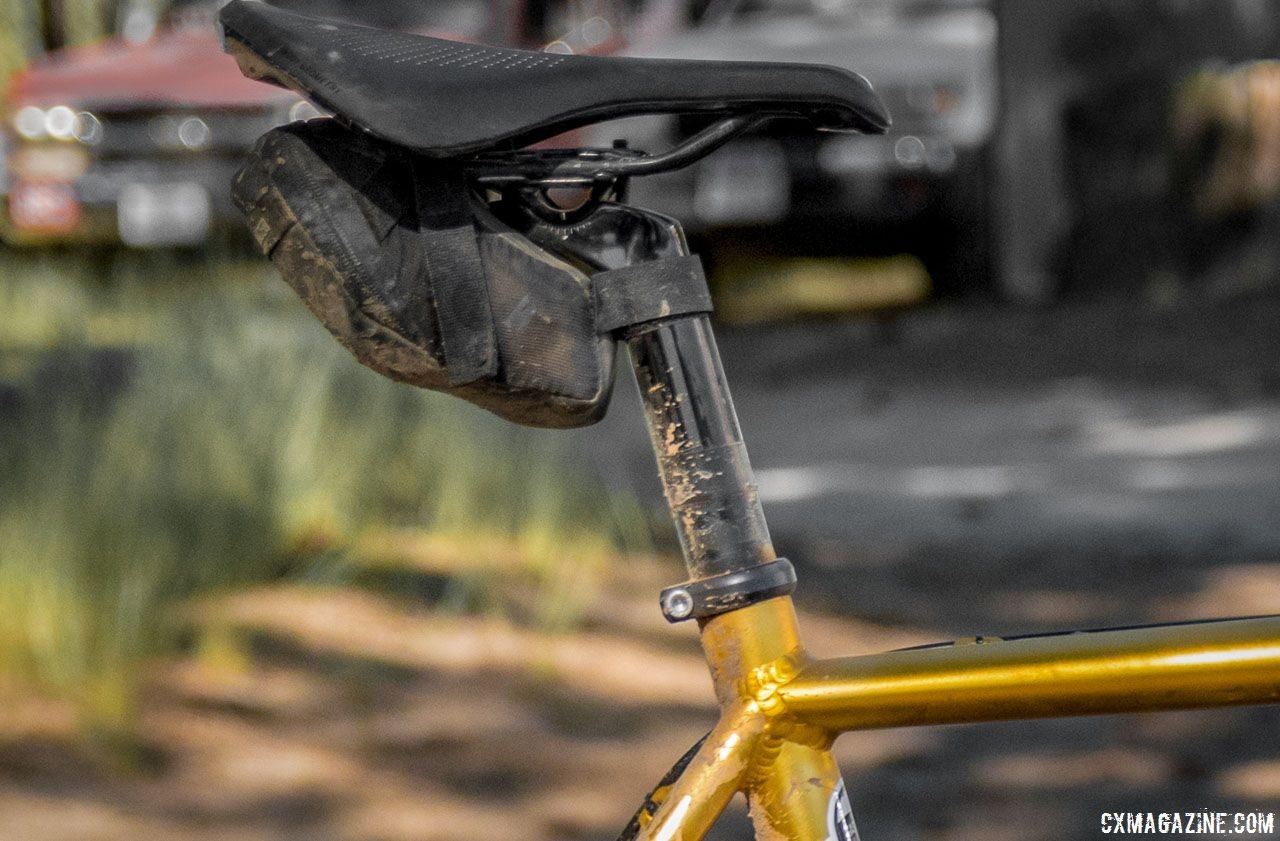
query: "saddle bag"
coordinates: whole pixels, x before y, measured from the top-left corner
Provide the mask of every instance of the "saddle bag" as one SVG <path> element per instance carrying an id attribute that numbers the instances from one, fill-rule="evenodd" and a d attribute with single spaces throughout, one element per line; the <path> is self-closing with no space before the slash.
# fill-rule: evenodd
<path id="1" fill-rule="evenodd" d="M 512 421 L 538 427 L 578 427 L 602 418 L 611 395 L 615 340 L 598 328 L 592 278 L 502 224 L 469 194 L 456 163 L 421 156 L 331 120 L 314 120 L 274 129 L 260 139 L 233 184 L 233 199 L 248 219 L 254 239 L 317 318 L 363 364 L 395 380 L 459 396 Z"/>

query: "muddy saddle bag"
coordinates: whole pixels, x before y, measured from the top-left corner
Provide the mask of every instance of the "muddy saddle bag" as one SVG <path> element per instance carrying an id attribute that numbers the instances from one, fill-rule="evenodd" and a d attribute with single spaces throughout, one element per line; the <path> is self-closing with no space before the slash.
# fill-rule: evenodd
<path id="1" fill-rule="evenodd" d="M 255 240 L 318 319 L 365 365 L 397 381 L 456 395 L 515 422 L 541 427 L 572 427 L 591 424 L 604 415 L 612 387 L 615 340 L 598 329 L 591 277 L 503 225 L 466 189 L 460 169 L 450 161 L 423 157 L 332 120 L 312 120 L 275 129 L 260 139 L 234 183 L 234 200 L 246 215 Z"/>

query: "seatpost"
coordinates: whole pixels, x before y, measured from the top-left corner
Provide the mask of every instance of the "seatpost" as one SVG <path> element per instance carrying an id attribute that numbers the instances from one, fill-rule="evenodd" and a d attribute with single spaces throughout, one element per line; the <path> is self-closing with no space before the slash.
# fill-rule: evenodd
<path id="1" fill-rule="evenodd" d="M 668 506 L 678 533 L 690 577 L 693 581 L 746 570 L 776 558 L 709 319 L 704 314 L 646 324 L 631 330 L 626 340 L 643 400 L 645 415 Z"/>
<path id="2" fill-rule="evenodd" d="M 690 578 L 685 583 L 664 589 L 659 600 L 668 621 L 709 618 L 778 595 L 789 594 L 795 587 L 795 573 L 789 562 L 776 557 L 709 318 L 701 314 L 645 323 L 631 329 L 624 335 L 641 393 L 647 425 L 668 508 L 675 525 Z"/>
<path id="3" fill-rule="evenodd" d="M 668 507 L 676 527 L 690 579 L 663 591 L 660 604 L 667 620 L 703 619 L 793 591 L 796 577 L 789 562 L 775 555 L 708 315 L 702 312 L 648 320 L 625 328 L 620 335 L 628 347 L 643 400 L 645 416 Z M 612 202 L 604 202 L 568 224 L 534 214 L 523 201 L 515 209 L 525 217 L 516 221 L 533 242 L 602 271 L 689 257 L 689 248 L 678 222 L 664 215 Z"/>

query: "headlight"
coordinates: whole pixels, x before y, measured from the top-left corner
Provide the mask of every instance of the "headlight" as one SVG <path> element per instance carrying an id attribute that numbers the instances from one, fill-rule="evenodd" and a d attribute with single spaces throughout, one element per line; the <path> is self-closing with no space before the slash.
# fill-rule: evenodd
<path id="1" fill-rule="evenodd" d="M 47 110 L 44 115 L 44 124 L 46 133 L 53 138 L 63 140 L 69 140 L 75 137 L 77 122 L 76 113 L 70 108 L 64 105 L 58 105 Z"/>
<path id="2" fill-rule="evenodd" d="M 46 138 L 66 141 L 77 140 L 91 146 L 101 141 L 102 125 L 93 114 L 83 111 L 78 113 L 68 106 L 57 105 L 46 109 L 35 106 L 25 106 L 17 111 L 13 119 L 14 128 L 21 137 L 28 140 L 38 140 Z"/>
<path id="3" fill-rule="evenodd" d="M 203 119 L 193 116 L 182 120 L 177 129 L 177 137 L 183 147 L 195 151 L 208 147 L 212 138 L 211 129 Z"/>
<path id="4" fill-rule="evenodd" d="M 43 109 L 33 106 L 27 106 L 20 109 L 14 116 L 14 127 L 20 136 L 30 140 L 38 139 L 46 135 L 45 118 L 45 113 Z"/>
<path id="5" fill-rule="evenodd" d="M 88 112 L 80 112 L 77 116 L 76 138 L 87 145 L 95 145 L 101 141 L 103 133 L 102 123 L 92 114 Z"/>
<path id="6" fill-rule="evenodd" d="M 161 148 L 177 150 L 201 151 L 208 148 L 212 142 L 212 129 L 205 120 L 197 116 L 166 115 L 155 116 L 149 123 L 148 130 L 150 138 Z"/>

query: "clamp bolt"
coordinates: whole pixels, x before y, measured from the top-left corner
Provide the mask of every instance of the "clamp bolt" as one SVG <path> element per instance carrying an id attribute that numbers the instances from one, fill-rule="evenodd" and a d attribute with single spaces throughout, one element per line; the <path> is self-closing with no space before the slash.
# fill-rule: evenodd
<path id="1" fill-rule="evenodd" d="M 687 618 L 693 613 L 694 603 L 692 596 L 686 588 L 672 588 L 665 593 L 661 606 L 665 617 L 670 621 L 679 621 Z"/>

